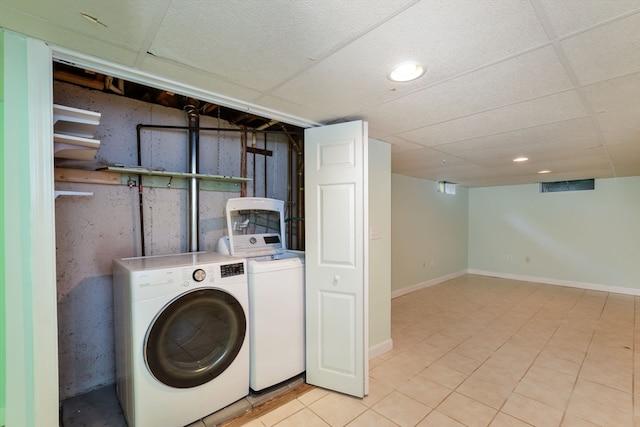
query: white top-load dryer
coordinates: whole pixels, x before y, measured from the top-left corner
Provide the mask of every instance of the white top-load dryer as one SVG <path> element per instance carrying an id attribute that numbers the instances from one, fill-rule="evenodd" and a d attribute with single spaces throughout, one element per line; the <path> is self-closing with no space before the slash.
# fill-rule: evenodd
<path id="1" fill-rule="evenodd" d="M 304 252 L 287 250 L 285 240 L 284 201 L 266 198 L 246 197 L 229 199 L 226 206 L 228 234 L 218 241 L 217 252 L 246 258 L 249 288 L 250 360 L 250 389 L 260 391 L 289 379 L 305 371 Z"/>

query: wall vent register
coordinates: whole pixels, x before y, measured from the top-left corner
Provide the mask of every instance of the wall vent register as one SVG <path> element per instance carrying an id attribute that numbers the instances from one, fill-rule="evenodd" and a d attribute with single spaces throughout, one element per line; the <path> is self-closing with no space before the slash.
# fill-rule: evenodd
<path id="1" fill-rule="evenodd" d="M 551 182 L 545 182 L 540 184 L 540 192 L 557 192 L 572 191 L 591 190 L 595 189 L 595 179 L 584 179 L 582 180 L 561 181 Z"/>

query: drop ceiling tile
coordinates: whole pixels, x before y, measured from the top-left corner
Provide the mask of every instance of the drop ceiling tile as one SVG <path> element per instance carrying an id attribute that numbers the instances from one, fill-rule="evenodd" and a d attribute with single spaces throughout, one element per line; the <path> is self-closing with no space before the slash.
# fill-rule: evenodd
<path id="1" fill-rule="evenodd" d="M 560 1 L 556 0 L 538 0 L 542 5 L 557 35 L 561 37 L 571 33 L 577 32 L 611 19 L 628 13 L 640 8 L 640 0 L 564 0 Z"/>
<path id="2" fill-rule="evenodd" d="M 435 172 L 439 172 L 451 170 L 462 170 L 471 166 L 472 164 L 461 159 L 427 148 L 422 149 L 402 152 L 393 154 L 391 159 L 392 169 L 393 173 L 406 173 L 413 176 L 416 171 L 427 170 Z"/>
<path id="3" fill-rule="evenodd" d="M 585 85 L 634 73 L 640 72 L 640 12 L 625 18 L 574 36 L 561 42 L 567 57 L 580 83 Z"/>
<path id="4" fill-rule="evenodd" d="M 373 8 L 368 0 L 343 1 L 331 0 L 319 2 L 285 1 L 263 2 L 237 2 L 174 0 L 150 49 L 152 53 L 243 84 L 254 89 L 267 90 L 300 71 L 312 66 L 329 53 L 405 5 L 408 0 L 398 0 L 379 2 Z"/>
<path id="5" fill-rule="evenodd" d="M 597 113 L 631 107 L 640 106 L 640 73 L 635 73 L 610 80 L 607 80 L 583 87 L 582 89 L 594 111 Z"/>
<path id="6" fill-rule="evenodd" d="M 597 114 L 597 119 L 601 129 L 606 132 L 640 127 L 640 106 L 637 107 L 617 110 Z"/>
<path id="7" fill-rule="evenodd" d="M 633 144 L 640 145 L 640 127 L 635 128 L 603 132 L 603 135 L 605 143 L 608 146 L 619 144 Z"/>
<path id="8" fill-rule="evenodd" d="M 586 117 L 576 119 L 537 126 L 476 138 L 445 144 L 438 146 L 438 150 L 456 156 L 472 160 L 480 160 L 494 157 L 500 153 L 523 154 L 522 151 L 545 149 L 550 146 L 564 146 L 574 148 L 581 148 L 599 145 L 598 132 L 592 120 Z"/>
<path id="9" fill-rule="evenodd" d="M 430 125 L 479 112 L 566 90 L 572 88 L 570 80 L 551 46 L 546 46 L 505 61 L 418 91 L 362 112 L 362 116 L 372 123 L 383 123 L 386 130 L 395 133 Z"/>
<path id="10" fill-rule="evenodd" d="M 506 58 L 520 52 L 545 44 L 548 40 L 530 5 L 523 2 L 471 2 L 467 0 L 457 0 L 442 2 L 419 2 L 342 49 L 330 57 L 297 76 L 275 91 L 278 96 L 300 103 L 313 99 L 323 111 L 335 110 L 344 115 L 355 114 L 362 110 L 363 105 L 371 106 L 386 102 L 415 90 L 421 86 L 437 82 Z M 427 66 L 427 76 L 407 84 L 393 84 L 385 78 L 394 64 L 407 59 L 422 61 Z"/>
<path id="11" fill-rule="evenodd" d="M 143 71 L 162 76 L 172 81 L 182 82 L 189 81 L 191 86 L 219 93 L 225 93 L 230 100 L 251 99 L 258 96 L 258 92 L 225 80 L 217 79 L 197 69 L 185 67 L 162 58 L 152 56 L 148 56 L 144 60 L 141 67 Z"/>
<path id="12" fill-rule="evenodd" d="M 74 51 L 92 55 L 99 54 L 103 58 L 118 64 L 133 65 L 138 55 L 134 38 L 130 44 L 124 43 L 116 44 L 119 39 L 112 40 L 110 36 L 111 31 L 103 28 L 98 29 L 95 35 L 87 35 L 73 29 L 61 26 L 59 22 L 46 21 L 41 18 L 19 12 L 0 5 L 0 27 L 24 34 L 36 39 L 47 40 L 52 47 L 60 46 Z M 96 24 L 92 24 L 78 15 L 71 17 L 63 22 L 76 21 L 81 27 L 88 26 L 94 30 Z M 54 2 L 47 2 L 48 5 Z"/>
<path id="13" fill-rule="evenodd" d="M 514 130 L 574 119 L 586 116 L 586 111 L 575 91 L 568 91 L 477 114 L 399 134 L 402 138 L 427 146 L 433 146 L 477 137 L 497 134 Z"/>
<path id="14" fill-rule="evenodd" d="M 391 150 L 392 154 L 398 153 L 406 151 L 411 151 L 420 149 L 424 149 L 424 147 L 420 145 L 404 140 L 404 139 L 392 136 L 376 136 L 375 132 L 372 132 L 371 124 L 369 122 L 369 136 L 375 138 L 385 141 L 391 144 Z"/>
<path id="15" fill-rule="evenodd" d="M 92 50 L 96 53 L 105 54 L 95 51 L 95 43 L 117 46 L 129 50 L 138 51 L 142 46 L 156 10 L 163 7 L 161 3 L 157 4 L 153 2 L 114 2 L 94 1 L 90 2 L 73 0 L 39 1 L 9 0 L 2 0 L 2 15 L 10 14 L 20 11 L 26 21 L 32 21 L 22 28 L 39 30 L 35 37 L 41 36 L 43 40 L 54 41 L 64 46 L 71 47 L 84 52 Z M 99 20 L 103 24 L 93 23 L 82 17 L 81 13 L 87 14 Z M 2 19 L 0 23 L 4 28 L 12 28 L 11 21 Z M 74 42 L 73 37 L 79 38 Z"/>
<path id="16" fill-rule="evenodd" d="M 640 143 L 630 143 L 614 145 L 609 147 L 608 151 L 614 165 L 616 174 L 618 176 L 640 176 Z"/>

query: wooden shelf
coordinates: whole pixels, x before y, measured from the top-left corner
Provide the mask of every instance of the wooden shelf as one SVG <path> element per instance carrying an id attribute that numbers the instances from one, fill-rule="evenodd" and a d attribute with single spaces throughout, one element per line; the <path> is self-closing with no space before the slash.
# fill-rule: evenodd
<path id="1" fill-rule="evenodd" d="M 109 167 L 104 170 L 97 171 L 63 168 L 54 168 L 54 179 L 58 182 L 69 182 L 89 184 L 120 185 L 137 186 L 138 175 L 142 177 L 142 187 L 181 189 L 188 189 L 188 182 L 193 176 L 199 180 L 199 189 L 207 191 L 239 192 L 243 183 L 251 181 L 251 178 L 245 178 L 226 176 L 162 171 L 147 168 L 129 167 Z"/>
<path id="2" fill-rule="evenodd" d="M 111 166 L 106 168 L 107 171 L 128 174 L 165 177 L 181 178 L 185 179 L 194 177 L 203 180 L 239 183 L 248 182 L 252 180 L 249 178 L 243 178 L 237 177 L 216 175 L 200 174 L 196 174 L 185 172 L 174 172 L 142 167 L 125 167 Z"/>

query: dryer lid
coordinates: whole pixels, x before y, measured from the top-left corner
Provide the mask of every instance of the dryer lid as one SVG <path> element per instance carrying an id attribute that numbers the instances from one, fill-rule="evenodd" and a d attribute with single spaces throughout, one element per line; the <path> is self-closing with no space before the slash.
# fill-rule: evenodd
<path id="1" fill-rule="evenodd" d="M 265 255 L 271 255 L 286 252 L 286 244 L 284 238 L 284 202 L 280 200 L 256 197 L 245 197 L 229 199 L 226 206 L 228 235 L 231 255 L 250 257 Z"/>

